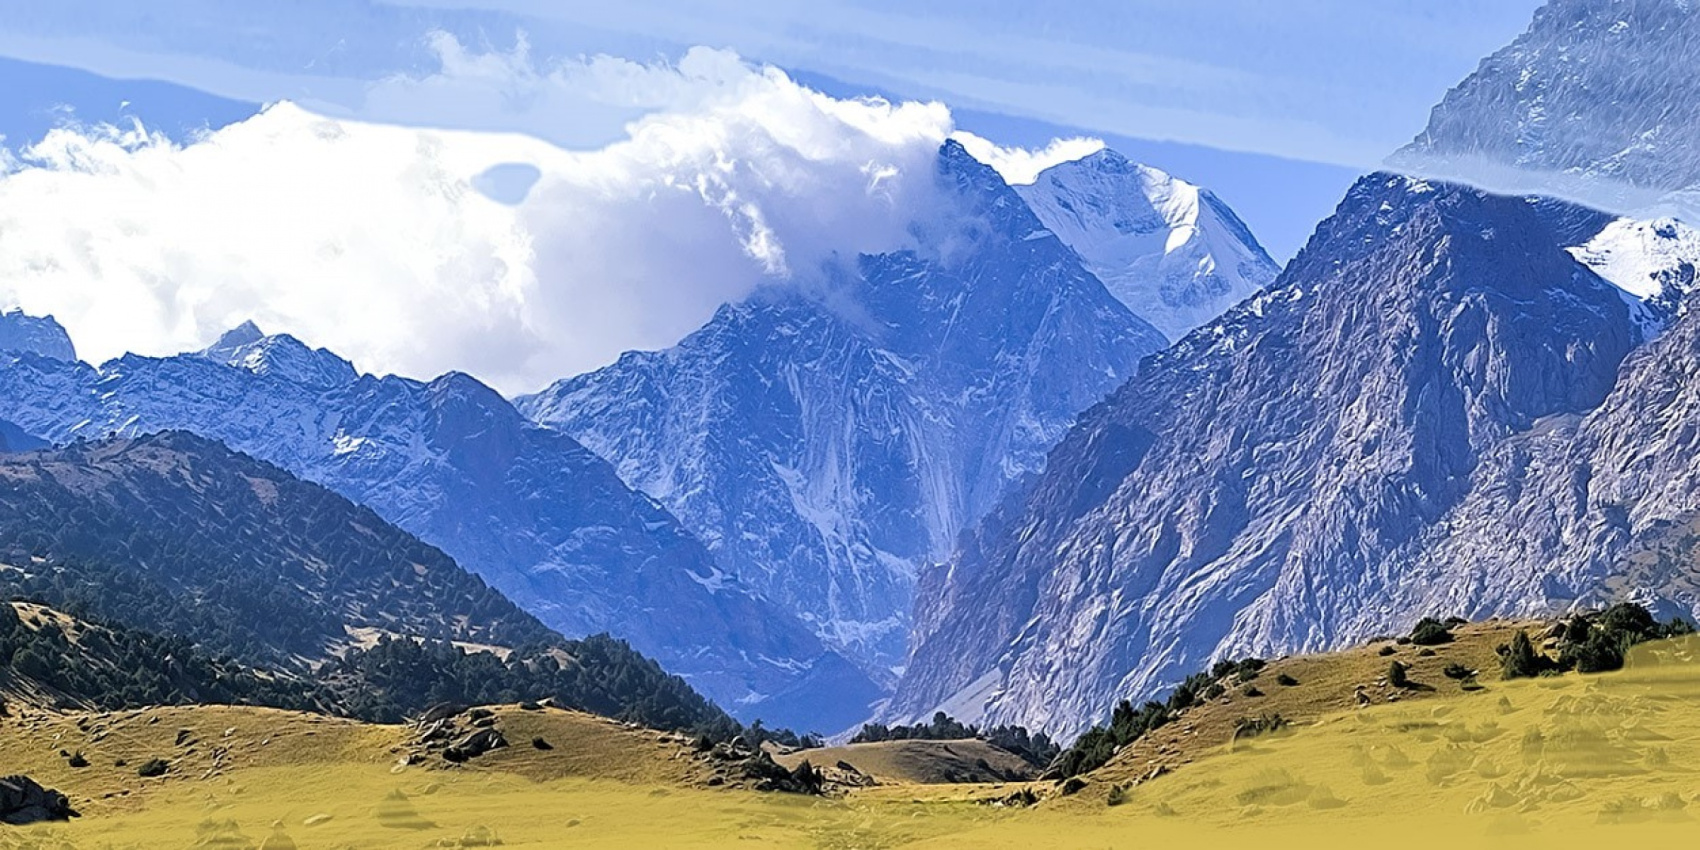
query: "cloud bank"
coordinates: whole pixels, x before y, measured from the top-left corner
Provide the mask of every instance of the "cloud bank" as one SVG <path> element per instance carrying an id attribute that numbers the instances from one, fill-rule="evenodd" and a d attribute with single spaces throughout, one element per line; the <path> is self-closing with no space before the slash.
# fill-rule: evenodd
<path id="1" fill-rule="evenodd" d="M 904 247 L 908 212 L 927 204 L 937 147 L 954 132 L 950 112 L 938 103 L 835 99 L 801 86 L 776 69 L 751 66 L 730 53 L 695 48 L 675 62 L 646 64 L 601 57 L 539 70 L 524 50 L 476 55 L 439 36 L 440 71 L 427 76 L 385 79 L 367 93 L 373 115 L 430 101 L 437 109 L 484 110 L 513 133 L 440 131 L 323 117 L 286 102 L 181 146 L 139 127 L 62 128 L 5 164 L 0 183 L 0 306 L 59 316 L 87 359 L 96 362 L 127 352 L 161 355 L 199 348 L 247 318 L 349 356 L 363 370 L 427 378 L 451 370 L 467 371 L 512 393 L 607 363 L 623 350 L 669 346 L 705 321 L 718 306 L 766 282 L 805 278 L 833 258 Z M 1075 139 L 1035 153 L 980 142 L 974 147 L 1005 173 L 1018 176 L 1085 148 Z"/>
<path id="2" fill-rule="evenodd" d="M 1059 164 L 1079 160 L 1105 149 L 1103 140 L 1079 137 L 1056 139 L 1043 148 L 1035 149 L 1001 146 L 971 133 L 960 131 L 953 135 L 974 158 L 991 166 L 1011 185 L 1031 185 L 1044 170 Z"/>

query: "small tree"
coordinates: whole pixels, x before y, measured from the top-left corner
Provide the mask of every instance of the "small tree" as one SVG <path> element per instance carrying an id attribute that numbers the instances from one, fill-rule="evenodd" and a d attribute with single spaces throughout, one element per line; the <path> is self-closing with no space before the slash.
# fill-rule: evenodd
<path id="1" fill-rule="evenodd" d="M 1408 676 L 1408 668 L 1402 663 L 1396 660 L 1390 663 L 1387 676 L 1388 681 L 1393 687 L 1404 688 L 1408 687 L 1410 683 Z"/>
<path id="2" fill-rule="evenodd" d="M 1513 638 L 1511 642 L 1498 648 L 1503 676 L 1507 679 L 1523 678 L 1539 676 L 1553 669 L 1553 661 L 1536 649 L 1525 631 L 1519 631 Z"/>

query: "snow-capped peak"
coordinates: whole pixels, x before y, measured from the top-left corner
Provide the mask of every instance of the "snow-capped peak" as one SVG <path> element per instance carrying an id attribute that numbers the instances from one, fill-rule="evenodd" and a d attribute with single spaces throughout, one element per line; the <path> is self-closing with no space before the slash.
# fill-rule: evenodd
<path id="1" fill-rule="evenodd" d="M 1083 158 L 1047 168 L 1033 185 L 1015 187 L 1046 227 L 1077 252 L 1119 300 L 1172 339 L 1177 339 L 1270 283 L 1280 270 L 1236 215 L 1210 192 L 1106 148 Z"/>
<path id="2" fill-rule="evenodd" d="M 1643 301 L 1666 318 L 1682 313 L 1687 295 L 1697 287 L 1697 269 L 1700 265 L 1700 231 L 1672 218 L 1644 220 L 1621 218 L 1608 225 L 1583 245 L 1568 249 L 1571 254 L 1601 277 Z"/>
<path id="3" fill-rule="evenodd" d="M 222 335 L 218 341 L 200 353 L 207 359 L 258 374 L 281 378 L 306 386 L 319 388 L 343 385 L 355 381 L 359 376 L 352 364 L 333 353 L 323 349 L 313 349 L 289 334 L 267 335 L 252 321 L 247 321 Z"/>

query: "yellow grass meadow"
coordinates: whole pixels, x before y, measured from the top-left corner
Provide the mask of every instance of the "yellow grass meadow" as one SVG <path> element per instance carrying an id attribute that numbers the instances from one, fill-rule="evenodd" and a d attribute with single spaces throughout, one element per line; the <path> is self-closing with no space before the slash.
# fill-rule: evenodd
<path id="1" fill-rule="evenodd" d="M 582 727 L 555 726 L 559 749 L 632 747 L 630 759 L 654 764 L 618 780 L 591 766 L 577 775 L 543 779 L 537 770 L 394 768 L 386 754 L 394 731 L 331 723 L 291 738 L 286 754 L 203 779 L 191 776 L 129 790 L 112 770 L 84 781 L 59 769 L 44 777 L 72 795 L 107 794 L 74 823 L 0 830 L 0 848 L 280 848 L 581 847 L 1024 848 L 1250 847 L 1599 848 L 1648 842 L 1681 847 L 1700 837 L 1700 645 L 1691 640 L 1639 647 L 1623 673 L 1485 683 L 1480 692 L 1338 712 L 1279 734 L 1223 745 L 1180 768 L 1145 783 L 1115 782 L 1113 772 L 1065 798 L 1049 783 L 1033 786 L 1048 798 L 1032 809 L 988 804 L 1018 787 L 888 785 L 842 798 L 815 799 L 725 791 L 661 780 L 664 751 Z M 1 752 L 11 761 L 54 748 L 54 740 L 21 740 L 10 725 Z M 129 734 L 133 746 L 153 746 L 137 721 Z M 174 715 L 145 727 L 167 732 L 186 715 Z M 592 766 L 618 760 L 618 751 L 576 763 Z M 185 709 L 234 715 L 241 709 Z"/>

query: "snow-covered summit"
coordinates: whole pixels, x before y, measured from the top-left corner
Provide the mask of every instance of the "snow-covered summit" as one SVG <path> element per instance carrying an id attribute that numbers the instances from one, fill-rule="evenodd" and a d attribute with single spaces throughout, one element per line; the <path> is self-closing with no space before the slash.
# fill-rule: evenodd
<path id="1" fill-rule="evenodd" d="M 1133 162 L 1107 148 L 1082 159 L 1057 165 L 1043 171 L 1033 185 L 1014 187 L 1048 229 L 1082 257 L 1086 265 L 1127 308 L 1175 340 L 1272 282 L 1280 269 L 1233 211 L 1209 191 L 1148 166 Z"/>
<path id="2" fill-rule="evenodd" d="M 1685 311 L 1687 297 L 1697 286 L 1697 269 L 1700 265 L 1700 231 L 1675 219 L 1663 218 L 1648 220 L 1622 218 L 1610 223 L 1584 244 L 1569 249 L 1571 255 L 1602 277 L 1648 305 L 1662 323 Z"/>
<path id="3" fill-rule="evenodd" d="M 66 330 L 52 316 L 36 317 L 27 315 L 21 311 L 0 312 L 0 354 L 16 355 L 29 354 L 72 363 L 77 360 L 76 351 Z"/>
<path id="4" fill-rule="evenodd" d="M 212 346 L 201 352 L 202 356 L 219 363 L 243 369 L 256 374 L 279 377 L 310 387 L 327 388 L 353 383 L 359 376 L 350 362 L 327 350 L 311 348 L 289 334 L 267 335 L 251 320 L 223 334 Z"/>

